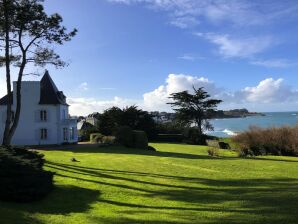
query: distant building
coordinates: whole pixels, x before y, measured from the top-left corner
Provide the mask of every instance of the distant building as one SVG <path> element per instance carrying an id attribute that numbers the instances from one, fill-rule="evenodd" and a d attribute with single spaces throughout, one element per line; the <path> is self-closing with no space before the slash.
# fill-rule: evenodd
<path id="1" fill-rule="evenodd" d="M 77 119 L 71 119 L 69 116 L 69 106 L 66 102 L 66 98 L 61 90 L 59 91 L 50 76 L 48 72 L 46 72 L 40 82 L 38 81 L 23 81 L 21 90 L 22 100 L 21 102 L 22 106 L 19 123 L 15 133 L 12 139 L 12 145 L 43 145 L 52 144 L 75 143 L 78 141 L 77 126 Z M 8 99 L 7 95 L 0 99 L 0 139 L 2 139 L 4 131 L 6 118 L 6 110 Z M 16 92 L 13 90 L 13 103 L 12 108 L 14 112 L 16 109 Z M 16 81 L 13 84 L 13 89 L 16 90 Z"/>
<path id="2" fill-rule="evenodd" d="M 155 122 L 160 123 L 165 123 L 174 121 L 175 117 L 175 113 L 162 112 L 154 111 L 155 112 L 150 112 L 150 114 L 154 120 Z"/>

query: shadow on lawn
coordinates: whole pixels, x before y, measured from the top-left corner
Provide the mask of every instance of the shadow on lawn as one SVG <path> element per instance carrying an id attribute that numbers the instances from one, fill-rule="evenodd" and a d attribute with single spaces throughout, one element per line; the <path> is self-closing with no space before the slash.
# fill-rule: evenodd
<path id="1" fill-rule="evenodd" d="M 249 223 L 261 224 L 268 223 L 272 224 L 279 223 L 296 224 L 298 219 L 297 208 L 298 210 L 298 179 L 283 178 L 269 179 L 245 179 L 221 180 L 192 177 L 187 177 L 148 173 L 142 172 L 134 172 L 118 170 L 90 168 L 80 166 L 55 163 L 51 162 L 46 165 L 57 170 L 59 176 L 97 184 L 105 185 L 119 188 L 122 193 L 125 190 L 132 190 L 136 194 L 140 193 L 149 199 L 154 198 L 163 199 L 162 203 L 156 204 L 152 203 L 148 204 L 144 202 L 134 203 L 127 201 L 122 201 L 115 199 L 98 199 L 98 202 L 119 207 L 123 210 L 124 208 L 123 216 L 130 214 L 142 215 L 142 212 L 147 211 L 154 217 L 167 211 L 174 211 L 178 215 L 185 214 L 183 223 L 196 223 L 191 214 L 195 212 L 201 212 L 211 215 L 210 211 L 216 214 L 221 214 L 222 218 L 217 219 L 218 216 L 204 221 L 204 223 L 243 224 L 251 224 Z M 124 223 L 128 220 L 132 223 L 176 223 L 170 219 L 166 222 L 162 221 L 131 220 L 126 217 L 117 219 L 117 223 Z M 113 220 L 97 218 L 99 223 L 113 223 Z M 163 179 L 169 179 L 173 181 L 171 184 L 165 184 Z M 176 206 L 172 204 L 179 201 L 186 206 Z M 142 180 L 141 176 L 150 177 L 152 181 Z"/>
<path id="2" fill-rule="evenodd" d="M 56 149 L 55 151 L 65 151 L 75 153 L 102 153 L 117 154 L 121 154 L 142 155 L 160 157 L 182 158 L 183 159 L 204 159 L 204 160 L 208 159 L 212 160 L 221 159 L 237 159 L 237 157 L 213 157 L 206 155 L 202 155 L 186 153 L 171 152 L 159 151 L 154 151 L 138 149 L 125 148 L 125 147 L 118 146 L 92 147 L 82 147 L 78 146 L 69 147 Z"/>
<path id="3" fill-rule="evenodd" d="M 72 213 L 81 213 L 85 212 L 90 209 L 91 204 L 99 200 L 100 193 L 97 191 L 79 187 L 73 186 L 56 186 L 52 193 L 48 197 L 41 201 L 32 203 L 16 204 L 18 203 L 0 203 L 1 223 L 10 224 L 21 224 L 30 223 L 38 224 L 42 222 L 31 217 L 36 213 L 47 214 L 66 215 Z M 7 214 L 2 214 L 2 209 L 4 209 L 9 213 Z"/>

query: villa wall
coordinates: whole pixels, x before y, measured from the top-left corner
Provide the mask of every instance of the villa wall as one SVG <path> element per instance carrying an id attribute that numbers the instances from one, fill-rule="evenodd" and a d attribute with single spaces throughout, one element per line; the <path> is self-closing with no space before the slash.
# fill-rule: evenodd
<path id="1" fill-rule="evenodd" d="M 12 140 L 12 145 L 28 145 L 61 144 L 65 142 L 63 138 L 63 127 L 71 128 L 69 124 L 66 119 L 68 118 L 68 106 L 62 105 L 39 105 L 40 95 L 40 82 L 22 82 L 22 105 L 20 118 L 18 126 Z M 2 142 L 6 118 L 6 106 L 0 105 L 0 139 Z M 44 128 L 48 130 L 48 136 L 46 140 L 40 140 L 40 129 Z M 47 110 L 47 121 L 40 121 L 40 110 Z M 14 112 L 16 108 L 16 96 L 14 91 L 13 108 L 12 106 Z M 70 142 L 77 142 L 77 133 L 75 133 L 75 139 Z M 16 83 L 14 83 L 14 89 L 16 89 Z M 64 114 L 66 115 L 64 120 Z M 76 123 L 74 126 L 76 127 Z"/>

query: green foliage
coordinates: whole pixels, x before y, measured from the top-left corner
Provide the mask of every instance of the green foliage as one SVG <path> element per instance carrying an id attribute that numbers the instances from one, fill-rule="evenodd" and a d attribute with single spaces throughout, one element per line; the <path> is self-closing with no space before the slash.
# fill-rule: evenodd
<path id="1" fill-rule="evenodd" d="M 121 109 L 117 107 L 113 107 L 106 110 L 101 114 L 97 114 L 96 118 L 98 119 L 98 125 L 97 127 L 100 133 L 107 136 L 108 135 L 113 135 L 121 125 L 121 118 L 123 113 Z"/>
<path id="2" fill-rule="evenodd" d="M 255 156 L 271 154 L 272 155 L 297 156 L 298 156 L 298 125 L 294 127 L 288 127 L 288 126 L 277 128 L 273 127 L 264 129 L 265 128 L 254 127 L 250 127 L 249 130 L 239 134 L 232 139 L 238 146 L 239 155 L 242 156 L 251 156 L 251 155 Z"/>
<path id="3" fill-rule="evenodd" d="M 205 145 L 207 144 L 206 141 L 209 137 L 207 135 L 203 134 L 201 134 L 198 128 L 186 128 L 183 132 L 183 137 L 184 137 L 183 141 L 188 144 L 201 145 Z"/>
<path id="4" fill-rule="evenodd" d="M 43 155 L 23 149 L 13 148 L 0 148 L 0 200 L 8 201 L 21 202 L 29 202 L 33 201 L 40 200 L 50 193 L 53 188 L 53 172 L 44 171 L 43 168 L 44 162 Z"/>
<path id="5" fill-rule="evenodd" d="M 132 130 L 129 126 L 122 126 L 117 130 L 116 135 L 115 141 L 121 145 L 126 146 L 124 147 L 132 148 L 147 149 L 148 145 L 148 139 L 146 133 L 143 131 L 136 130 Z"/>
<path id="6" fill-rule="evenodd" d="M 121 126 L 123 127 L 119 127 L 117 131 L 115 136 L 116 138 L 116 142 L 126 147 L 134 147 L 134 136 L 132 128 L 131 128 L 128 126 Z"/>
<path id="7" fill-rule="evenodd" d="M 105 136 L 100 133 L 93 133 L 91 134 L 90 135 L 90 142 L 95 143 L 101 143 L 103 139 L 103 138 Z"/>
<path id="8" fill-rule="evenodd" d="M 185 125 L 175 120 L 174 121 L 163 123 L 159 123 L 156 125 L 156 129 L 157 133 L 164 134 L 181 134 L 186 127 Z"/>
<path id="9" fill-rule="evenodd" d="M 147 149 L 148 147 L 148 139 L 146 133 L 144 131 L 140 131 L 134 130 L 133 132 L 134 148 L 141 149 Z"/>
<path id="10" fill-rule="evenodd" d="M 123 109 L 117 107 L 113 107 L 104 111 L 102 114 L 96 114 L 96 118 L 99 120 L 98 124 L 98 128 L 99 132 L 105 135 L 112 135 L 116 132 L 119 127 L 124 126 L 128 126 L 134 130 L 140 130 L 145 131 L 147 135 L 151 139 L 155 137 L 156 133 L 155 123 L 151 116 L 150 116 L 148 112 L 139 109 L 135 106 L 131 106 Z"/>
<path id="11" fill-rule="evenodd" d="M 189 93 L 188 91 L 184 91 L 176 93 L 171 94 L 170 98 L 174 102 L 169 103 L 177 113 L 177 119 L 184 123 L 189 125 L 193 123 L 197 125 L 199 131 L 199 135 L 203 134 L 203 129 L 209 130 L 213 129 L 212 125 L 208 122 L 208 118 L 210 118 L 210 114 L 215 110 L 218 104 L 222 102 L 221 100 L 211 99 L 209 94 L 205 91 L 203 87 L 197 89 L 193 87 L 194 94 Z"/>
<path id="12" fill-rule="evenodd" d="M 158 142 L 168 142 L 177 143 L 182 142 L 183 138 L 183 135 L 181 134 L 158 134 L 156 140 Z"/>

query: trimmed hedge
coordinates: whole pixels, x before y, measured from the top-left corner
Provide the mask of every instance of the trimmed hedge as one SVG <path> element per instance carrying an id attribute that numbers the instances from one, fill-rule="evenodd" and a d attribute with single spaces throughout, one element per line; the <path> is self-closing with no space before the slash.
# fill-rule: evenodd
<path id="1" fill-rule="evenodd" d="M 0 147 L 0 200 L 6 201 L 21 202 L 28 202 L 40 200 L 50 193 L 53 188 L 53 177 L 54 173 L 47 171 L 43 171 L 43 166 L 45 161 L 42 154 L 18 148 L 6 148 Z"/>
<path id="2" fill-rule="evenodd" d="M 134 130 L 133 133 L 134 148 L 143 149 L 148 149 L 148 139 L 146 133 L 144 131 L 140 131 Z"/>
<path id="3" fill-rule="evenodd" d="M 128 126 L 121 126 L 123 127 L 119 127 L 117 131 L 115 136 L 116 138 L 116 142 L 126 147 L 134 147 L 134 137 L 133 130 Z"/>
<path id="4" fill-rule="evenodd" d="M 158 134 L 157 137 L 157 141 L 160 142 L 182 142 L 183 139 L 183 135 L 181 134 Z"/>
<path id="5" fill-rule="evenodd" d="M 117 130 L 116 137 L 116 142 L 126 147 L 133 148 L 144 149 L 148 149 L 148 138 L 146 132 L 137 130 L 132 130 L 130 127 L 126 126 L 122 126 Z"/>

